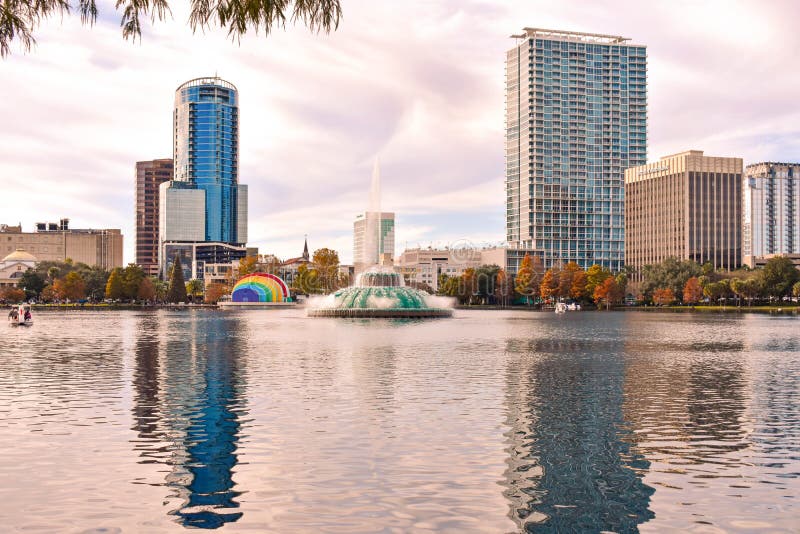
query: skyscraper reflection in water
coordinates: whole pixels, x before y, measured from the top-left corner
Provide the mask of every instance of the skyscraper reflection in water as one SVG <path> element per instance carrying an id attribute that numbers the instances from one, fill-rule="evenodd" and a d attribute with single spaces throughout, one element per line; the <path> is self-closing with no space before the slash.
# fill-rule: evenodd
<path id="1" fill-rule="evenodd" d="M 510 517 L 526 532 L 548 532 L 601 531 L 629 532 L 638 530 L 638 525 L 655 517 L 649 506 L 654 489 L 641 482 L 650 462 L 633 452 L 623 414 L 625 367 L 624 359 L 611 342 L 604 346 L 601 340 L 550 340 L 510 341 L 507 350 L 510 356 L 507 379 L 509 439 L 510 443 L 505 495 L 510 502 Z"/>
<path id="2" fill-rule="evenodd" d="M 193 319 L 170 322 L 166 314 L 142 318 L 136 349 L 134 420 L 139 439 L 135 446 L 143 458 L 142 463 L 159 462 L 171 467 L 164 484 L 172 490 L 168 500 L 171 507 L 176 500 L 177 508 L 170 511 L 184 526 L 198 528 L 217 528 L 241 518 L 233 474 L 237 461 L 236 449 L 239 438 L 243 405 L 239 356 L 242 352 L 239 339 L 240 325 L 237 317 L 225 317 L 199 313 Z"/>

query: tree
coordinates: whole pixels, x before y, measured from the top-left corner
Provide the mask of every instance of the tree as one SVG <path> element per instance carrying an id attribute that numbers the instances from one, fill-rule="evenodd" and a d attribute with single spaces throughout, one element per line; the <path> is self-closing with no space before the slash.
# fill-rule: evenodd
<path id="1" fill-rule="evenodd" d="M 186 283 L 186 293 L 190 298 L 192 302 L 195 302 L 196 297 L 202 297 L 205 288 L 202 280 L 197 279 L 193 279 Z"/>
<path id="2" fill-rule="evenodd" d="M 24 290 L 27 299 L 31 299 L 38 298 L 45 286 L 45 280 L 35 269 L 29 269 L 24 272 L 17 285 L 18 288 Z"/>
<path id="3" fill-rule="evenodd" d="M 526 303 L 530 305 L 530 299 L 537 296 L 539 291 L 537 277 L 534 268 L 533 261 L 530 255 L 526 253 L 519 267 L 515 280 L 515 291 L 526 298 Z"/>
<path id="4" fill-rule="evenodd" d="M 122 298 L 124 294 L 122 275 L 122 268 L 114 268 L 111 273 L 107 281 L 105 292 L 105 297 L 114 300 L 118 300 Z"/>
<path id="5" fill-rule="evenodd" d="M 800 273 L 789 258 L 785 256 L 775 256 L 767 261 L 761 272 L 761 279 L 765 293 L 772 297 L 781 298 L 790 294 L 794 285 L 800 278 Z"/>
<path id="6" fill-rule="evenodd" d="M 748 301 L 748 305 L 752 305 L 752 300 L 758 296 L 761 291 L 761 284 L 759 280 L 755 278 L 751 278 L 743 280 L 738 278 L 733 278 L 730 282 L 730 288 L 735 294 Z"/>
<path id="7" fill-rule="evenodd" d="M 586 279 L 585 290 L 586 294 L 593 297 L 595 288 L 602 283 L 608 278 L 612 276 L 611 271 L 602 267 L 601 265 L 593 264 L 586 272 Z"/>
<path id="8" fill-rule="evenodd" d="M 257 272 L 257 258 L 252 256 L 239 259 L 238 276 L 241 278 Z"/>
<path id="9" fill-rule="evenodd" d="M 86 296 L 92 300 L 97 301 L 102 300 L 110 273 L 99 267 L 90 267 L 84 264 L 80 263 L 76 267 L 76 272 L 78 272 L 85 281 L 85 288 Z"/>
<path id="10" fill-rule="evenodd" d="M 562 268 L 558 274 L 558 289 L 557 293 L 560 298 L 567 298 L 571 297 L 573 293 L 582 294 L 585 289 L 585 284 L 578 284 L 580 287 L 577 292 L 572 291 L 576 278 L 580 278 L 584 272 L 576 262 L 569 262 Z"/>
<path id="11" fill-rule="evenodd" d="M 611 305 L 621 302 L 622 298 L 624 297 L 623 292 L 612 275 L 607 277 L 596 286 L 593 292 L 593 299 L 598 307 L 601 307 L 605 303 L 606 309 L 610 309 Z"/>
<path id="12" fill-rule="evenodd" d="M 491 302 L 495 295 L 495 284 L 497 275 L 501 269 L 496 265 L 483 265 L 475 270 L 475 283 L 476 295 L 482 303 L 486 304 Z"/>
<path id="13" fill-rule="evenodd" d="M 726 295 L 728 294 L 729 290 L 729 282 L 726 280 L 721 280 L 718 282 L 707 283 L 703 289 L 705 297 L 706 296 L 713 302 L 717 302 Z"/>
<path id="14" fill-rule="evenodd" d="M 69 273 L 63 278 L 56 280 L 53 285 L 54 290 L 58 298 L 64 300 L 77 301 L 85 298 L 85 283 L 82 277 L 76 272 L 74 271 Z"/>
<path id="15" fill-rule="evenodd" d="M 139 285 L 136 297 L 139 300 L 146 302 L 153 301 L 156 295 L 156 290 L 155 285 L 151 277 L 144 277 Z"/>
<path id="16" fill-rule="evenodd" d="M 218 282 L 213 282 L 208 285 L 205 291 L 205 302 L 211 304 L 215 304 L 224 296 L 228 293 L 228 289 L 226 285 Z"/>
<path id="17" fill-rule="evenodd" d="M 502 307 L 507 306 L 513 296 L 514 289 L 511 282 L 511 278 L 504 269 L 500 269 L 496 275 L 494 290 L 495 297 Z"/>
<path id="18" fill-rule="evenodd" d="M 558 284 L 559 282 L 557 272 L 551 268 L 545 272 L 540 284 L 540 296 L 544 299 L 548 299 L 554 296 L 557 296 L 558 290 Z"/>
<path id="19" fill-rule="evenodd" d="M 338 27 L 342 12 L 339 0 L 244 0 L 240 2 L 209 2 L 205 0 L 190 0 L 189 25 L 194 32 L 220 27 L 226 29 L 229 37 L 238 42 L 245 33 L 250 30 L 267 35 L 276 27 L 285 27 L 287 19 L 292 23 L 300 21 L 312 31 L 322 31 L 327 32 Z M 29 51 L 36 43 L 34 32 L 42 21 L 54 16 L 63 18 L 74 10 L 80 13 L 81 23 L 93 25 L 98 17 L 97 0 L 78 0 L 72 3 L 68 0 L 14 0 L 0 3 L 0 57 L 8 56 L 12 41 L 17 40 L 24 50 Z M 142 18 L 162 21 L 172 13 L 167 0 L 117 0 L 116 9 L 122 8 L 121 24 L 123 39 L 141 40 Z"/>
<path id="20" fill-rule="evenodd" d="M 140 284 L 146 276 L 142 268 L 131 262 L 127 267 L 125 267 L 122 274 L 123 286 L 123 293 L 124 297 L 130 300 L 135 300 L 137 296 Z"/>
<path id="21" fill-rule="evenodd" d="M 334 250 L 326 248 L 322 248 L 315 251 L 312 258 L 313 268 L 322 290 L 327 293 L 337 289 L 339 261 L 338 253 Z"/>
<path id="22" fill-rule="evenodd" d="M 800 297 L 800 281 L 798 281 L 798 282 L 794 284 L 792 291 L 792 295 L 795 297 Z"/>
<path id="23" fill-rule="evenodd" d="M 26 297 L 26 292 L 21 289 L 12 287 L 2 287 L 0 290 L 0 301 L 3 301 L 7 303 L 19 303 L 25 301 Z"/>
<path id="24" fill-rule="evenodd" d="M 653 293 L 653 301 L 655 304 L 660 306 L 672 304 L 676 299 L 674 292 L 671 288 L 658 288 Z"/>
<path id="25" fill-rule="evenodd" d="M 164 302 L 167 296 L 169 287 L 167 282 L 164 281 L 157 278 L 151 278 L 154 286 L 155 294 L 155 300 L 158 302 Z"/>
<path id="26" fill-rule="evenodd" d="M 642 293 L 646 296 L 652 296 L 654 289 L 672 289 L 673 293 L 676 297 L 680 297 L 683 289 L 688 279 L 692 277 L 699 277 L 702 273 L 702 268 L 695 262 L 688 260 L 679 260 L 674 257 L 668 257 L 659 264 L 647 265 L 642 268 L 642 279 L 641 287 Z"/>
<path id="27" fill-rule="evenodd" d="M 47 285 L 42 291 L 40 296 L 40 300 L 47 303 L 57 300 L 57 296 L 53 285 Z"/>
<path id="28" fill-rule="evenodd" d="M 167 297 L 168 302 L 173 303 L 182 303 L 187 301 L 187 295 L 182 266 L 181 265 L 180 256 L 176 254 L 172 269 L 170 275 L 169 287 Z"/>
<path id="29" fill-rule="evenodd" d="M 683 289 L 683 302 L 687 304 L 695 304 L 701 300 L 703 296 L 703 290 L 700 285 L 699 281 L 697 277 L 690 277 L 687 281 Z"/>

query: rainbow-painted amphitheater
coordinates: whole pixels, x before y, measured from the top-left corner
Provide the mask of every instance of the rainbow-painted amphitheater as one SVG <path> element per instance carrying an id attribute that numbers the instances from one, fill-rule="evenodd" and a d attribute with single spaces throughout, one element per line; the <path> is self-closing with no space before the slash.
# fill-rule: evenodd
<path id="1" fill-rule="evenodd" d="M 231 301 L 235 303 L 250 303 L 273 304 L 290 302 L 289 297 L 290 295 L 288 287 L 282 279 L 275 275 L 267 273 L 255 273 L 244 277 L 235 284 L 231 296 Z"/>

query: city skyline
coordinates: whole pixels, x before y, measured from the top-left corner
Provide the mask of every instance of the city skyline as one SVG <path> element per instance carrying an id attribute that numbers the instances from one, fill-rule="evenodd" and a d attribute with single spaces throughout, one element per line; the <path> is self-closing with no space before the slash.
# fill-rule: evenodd
<path id="1" fill-rule="evenodd" d="M 693 148 L 744 158 L 745 164 L 763 161 L 796 161 L 800 146 L 796 116 L 791 113 L 798 72 L 788 66 L 798 37 L 785 28 L 799 11 L 797 5 L 744 3 L 724 12 L 722 3 L 694 6 L 696 16 L 687 24 L 679 5 L 657 5 L 642 13 L 631 1 L 598 6 L 578 1 L 559 7 L 559 17 L 534 4 L 501 7 L 471 3 L 462 7 L 414 4 L 390 8 L 346 2 L 341 27 L 330 35 L 309 33 L 305 28 L 291 26 L 266 38 L 248 35 L 240 47 L 229 42 L 220 30 L 193 37 L 184 25 L 183 6 L 173 6 L 176 20 L 145 28 L 141 46 L 123 41 L 112 11 L 92 29 L 78 27 L 77 20 L 49 21 L 38 32 L 39 47 L 27 55 L 16 49 L 0 65 L 10 85 L 1 112 L 16 126 L 3 138 L 0 171 L 7 184 L 0 206 L 4 221 L 31 228 L 34 222 L 69 215 L 77 226 L 121 228 L 126 240 L 125 263 L 133 261 L 133 165 L 137 161 L 171 156 L 170 96 L 184 80 L 216 73 L 236 84 L 242 94 L 241 181 L 250 185 L 250 245 L 285 258 L 296 254 L 305 233 L 315 249 L 325 245 L 337 249 L 343 262 L 351 263 L 352 217 L 363 209 L 372 158 L 381 155 L 384 178 L 384 210 L 397 212 L 397 246 L 457 241 L 498 242 L 504 239 L 503 122 L 504 54 L 514 43 L 508 37 L 523 25 L 624 35 L 648 46 L 648 159 Z M 411 39 L 402 23 L 378 30 L 378 22 L 388 17 L 412 19 Z M 46 76 L 60 75 L 60 97 L 54 100 Z"/>

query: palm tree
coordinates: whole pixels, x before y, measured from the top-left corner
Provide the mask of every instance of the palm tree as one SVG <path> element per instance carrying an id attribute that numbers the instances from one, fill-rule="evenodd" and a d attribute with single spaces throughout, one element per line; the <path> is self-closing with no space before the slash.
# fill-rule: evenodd
<path id="1" fill-rule="evenodd" d="M 209 0 L 190 0 L 189 24 L 193 31 L 210 29 L 216 26 L 227 29 L 229 37 L 238 41 L 249 29 L 268 35 L 274 27 L 285 27 L 287 20 L 291 22 L 301 21 L 312 31 L 329 31 L 337 28 L 342 14 L 340 0 L 252 0 L 213 2 Z M 16 0 L 0 2 L 0 58 L 10 54 L 10 43 L 16 38 L 24 50 L 28 51 L 37 43 L 32 33 L 42 21 L 52 16 L 62 17 L 74 10 L 79 13 L 82 23 L 93 25 L 98 15 L 96 0 Z M 167 0 L 117 0 L 116 7 L 122 14 L 121 20 L 122 34 L 125 39 L 141 39 L 141 18 L 162 21 L 172 13 Z"/>

